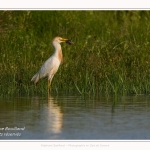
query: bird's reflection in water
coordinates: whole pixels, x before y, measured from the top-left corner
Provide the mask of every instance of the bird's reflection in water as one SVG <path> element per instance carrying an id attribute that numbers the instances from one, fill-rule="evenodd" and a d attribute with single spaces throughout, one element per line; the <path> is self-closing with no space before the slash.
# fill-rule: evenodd
<path id="1" fill-rule="evenodd" d="M 60 133 L 62 128 L 63 117 L 63 113 L 61 111 L 60 105 L 59 107 L 55 101 L 56 101 L 49 93 L 48 100 L 48 108 L 47 117 L 49 123 L 50 123 L 49 127 L 50 125 L 50 130 L 54 133 Z"/>

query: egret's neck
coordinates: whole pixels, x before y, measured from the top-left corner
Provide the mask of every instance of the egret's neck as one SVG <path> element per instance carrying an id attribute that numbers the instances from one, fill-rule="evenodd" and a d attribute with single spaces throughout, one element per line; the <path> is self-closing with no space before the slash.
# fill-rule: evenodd
<path id="1" fill-rule="evenodd" d="M 54 55 L 58 58 L 61 63 L 63 58 L 62 52 L 61 45 L 58 43 L 53 42 L 52 44 L 53 44 L 55 50 Z"/>
<path id="2" fill-rule="evenodd" d="M 53 44 L 55 51 L 55 52 L 61 50 L 61 45 L 58 43 L 54 42 L 51 44 Z"/>

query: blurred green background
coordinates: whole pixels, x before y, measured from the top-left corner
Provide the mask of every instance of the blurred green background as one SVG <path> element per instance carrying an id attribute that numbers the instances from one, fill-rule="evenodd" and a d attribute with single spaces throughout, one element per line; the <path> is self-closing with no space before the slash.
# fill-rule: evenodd
<path id="1" fill-rule="evenodd" d="M 41 80 L 37 86 L 30 82 L 31 78 L 39 69 L 45 60 L 51 56 L 54 50 L 51 44 L 52 39 L 56 36 L 59 36 L 71 39 L 76 44 L 72 45 L 62 44 L 64 60 L 57 73 L 54 77 L 52 83 L 52 88 L 53 92 L 77 92 L 81 94 L 96 94 L 100 93 L 109 94 L 150 94 L 150 45 L 149 41 L 150 37 L 150 11 L 79 11 L 29 11 L 0 11 L 0 73 L 0 86 L 1 96 L 18 94 L 19 93 L 28 95 L 37 93 L 44 94 L 47 92 L 47 80 Z"/>

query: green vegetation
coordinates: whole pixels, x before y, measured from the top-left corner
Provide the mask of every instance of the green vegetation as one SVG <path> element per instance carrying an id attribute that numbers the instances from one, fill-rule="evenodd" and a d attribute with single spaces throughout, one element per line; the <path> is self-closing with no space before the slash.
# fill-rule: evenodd
<path id="1" fill-rule="evenodd" d="M 75 44 L 70 46 L 64 43 L 62 45 L 64 60 L 53 80 L 52 85 L 53 92 L 75 92 L 91 94 L 103 93 L 108 94 L 114 93 L 117 94 L 150 94 L 150 15 L 150 11 L 0 11 L 0 74 L 0 95 L 11 95 L 19 93 L 30 94 L 40 93 L 43 94 L 47 93 L 47 80 L 41 80 L 36 87 L 30 81 L 32 77 L 38 70 L 42 64 L 53 52 L 53 48 L 51 45 L 51 40 L 56 36 L 71 38 Z"/>

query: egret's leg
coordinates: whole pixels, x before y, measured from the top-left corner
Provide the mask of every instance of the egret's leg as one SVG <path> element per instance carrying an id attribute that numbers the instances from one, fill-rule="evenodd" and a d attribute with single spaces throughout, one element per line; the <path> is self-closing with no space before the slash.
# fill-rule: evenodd
<path id="1" fill-rule="evenodd" d="M 48 93 L 51 92 L 51 80 L 48 80 Z"/>
<path id="2" fill-rule="evenodd" d="M 51 83 L 53 76 L 52 74 L 48 79 L 48 93 L 52 92 L 51 91 Z"/>

